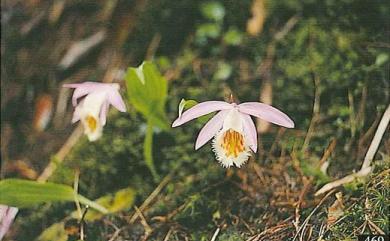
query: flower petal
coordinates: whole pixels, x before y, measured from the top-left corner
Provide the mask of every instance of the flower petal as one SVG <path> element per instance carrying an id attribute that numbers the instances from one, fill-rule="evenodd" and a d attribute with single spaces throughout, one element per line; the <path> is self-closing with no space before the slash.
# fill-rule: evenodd
<path id="1" fill-rule="evenodd" d="M 92 92 L 92 90 L 84 87 L 78 87 L 80 88 L 76 88 L 73 94 L 72 99 L 72 105 L 75 106 L 77 105 L 77 99 L 86 95 Z"/>
<path id="2" fill-rule="evenodd" d="M 2 240 L 2 239 L 7 232 L 11 225 L 18 211 L 18 208 L 14 207 L 10 207 L 5 205 L 0 204 L 0 240 Z"/>
<path id="3" fill-rule="evenodd" d="M 182 117 L 178 118 L 173 122 L 172 127 L 176 127 L 181 125 L 189 121 L 212 112 L 221 110 L 225 110 L 233 108 L 232 105 L 226 102 L 220 101 L 207 101 L 198 104 L 184 112 L 181 116 Z"/>
<path id="4" fill-rule="evenodd" d="M 81 102 L 78 106 L 77 105 L 73 114 L 72 121 L 70 122 L 75 123 L 81 119 L 81 112 L 83 104 L 83 102 Z"/>
<path id="5" fill-rule="evenodd" d="M 102 86 L 107 85 L 106 83 L 95 82 L 89 81 L 85 81 L 87 82 L 78 83 L 74 83 L 64 84 L 63 87 L 70 88 L 84 88 L 82 87 L 91 88 L 98 88 Z"/>
<path id="6" fill-rule="evenodd" d="M 122 112 L 126 112 L 126 106 L 122 99 L 122 98 L 117 89 L 113 88 L 108 94 L 108 99 L 109 103 L 113 105 L 116 109 Z"/>
<path id="7" fill-rule="evenodd" d="M 99 116 L 102 127 L 103 126 L 106 124 L 106 119 L 109 107 L 109 103 L 106 101 L 105 101 L 102 106 L 100 112 Z"/>
<path id="8" fill-rule="evenodd" d="M 253 115 L 254 116 L 265 120 L 272 123 L 289 128 L 294 128 L 294 122 L 285 114 L 279 110 L 269 105 L 257 102 L 247 102 L 239 105 L 238 104 L 239 111 L 245 114 Z"/>
<path id="9" fill-rule="evenodd" d="M 257 151 L 257 133 L 256 128 L 253 121 L 249 115 L 240 113 L 242 120 L 243 128 L 245 135 L 248 139 L 248 142 L 249 146 L 253 151 L 255 154 Z"/>
<path id="10" fill-rule="evenodd" d="M 227 110 L 223 110 L 218 113 L 208 121 L 205 125 L 201 130 L 197 138 L 195 146 L 195 150 L 199 149 L 201 147 L 206 143 L 222 128 L 223 122 L 225 118 L 229 111 Z"/>
<path id="11" fill-rule="evenodd" d="M 70 88 L 75 88 L 74 94 L 73 94 L 72 98 L 72 102 L 73 106 L 76 106 L 77 104 L 77 99 L 88 94 L 92 92 L 97 91 L 103 87 L 104 87 L 104 84 L 103 83 L 93 82 L 85 82 L 81 83 L 78 83 L 64 84 L 63 87 Z"/>

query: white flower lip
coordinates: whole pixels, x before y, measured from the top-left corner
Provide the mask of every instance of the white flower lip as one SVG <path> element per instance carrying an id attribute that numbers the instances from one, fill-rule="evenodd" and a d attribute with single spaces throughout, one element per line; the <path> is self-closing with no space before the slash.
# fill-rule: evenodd
<path id="1" fill-rule="evenodd" d="M 221 129 L 216 135 L 212 143 L 213 150 L 216 155 L 216 159 L 220 162 L 223 167 L 229 167 L 234 165 L 240 167 L 247 161 L 250 155 L 250 149 L 248 143 L 249 142 L 243 130 L 243 122 L 237 108 L 232 108 L 227 114 L 223 123 L 222 131 Z"/>

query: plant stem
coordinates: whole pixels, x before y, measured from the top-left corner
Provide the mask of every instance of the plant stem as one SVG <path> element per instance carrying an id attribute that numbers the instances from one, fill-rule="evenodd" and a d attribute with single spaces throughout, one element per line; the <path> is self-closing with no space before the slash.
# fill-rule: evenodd
<path id="1" fill-rule="evenodd" d="M 153 122 L 149 119 L 147 123 L 147 127 L 146 132 L 144 143 L 144 155 L 145 161 L 147 166 L 151 172 L 155 181 L 159 181 L 159 177 L 155 168 L 153 160 L 153 148 L 152 150 L 153 144 Z"/>

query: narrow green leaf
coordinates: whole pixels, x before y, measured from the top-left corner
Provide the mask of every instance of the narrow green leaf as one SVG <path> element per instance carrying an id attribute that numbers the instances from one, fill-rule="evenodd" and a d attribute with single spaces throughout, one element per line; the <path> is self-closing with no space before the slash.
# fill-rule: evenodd
<path id="1" fill-rule="evenodd" d="M 18 208 L 29 207 L 38 204 L 42 203 L 58 201 L 74 201 L 75 197 L 72 187 L 66 185 L 47 182 L 45 183 L 41 183 L 34 181 L 19 179 L 5 179 L 0 181 L 0 203 L 11 206 L 20 207 Z M 103 213 L 107 213 L 106 209 L 100 205 L 86 198 L 81 195 L 77 195 L 79 202 L 85 205 L 88 205 L 93 208 Z"/>
<path id="2" fill-rule="evenodd" d="M 20 207 L 20 208 L 34 205 L 38 203 L 54 201 L 73 201 L 74 199 L 73 189 L 69 186 L 64 185 L 60 184 L 48 183 L 40 183 L 33 181 L 17 179 L 5 179 L 0 182 L 0 203 L 12 206 Z"/>
<path id="3" fill-rule="evenodd" d="M 108 212 L 108 210 L 99 204 L 95 202 L 88 199 L 81 195 L 78 195 L 78 198 L 79 202 L 85 205 L 87 205 L 92 208 L 104 214 L 107 214 Z"/>

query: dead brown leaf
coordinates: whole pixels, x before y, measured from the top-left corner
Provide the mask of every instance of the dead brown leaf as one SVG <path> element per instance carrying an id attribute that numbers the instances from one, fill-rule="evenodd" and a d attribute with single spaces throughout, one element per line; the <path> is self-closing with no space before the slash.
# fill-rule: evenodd
<path id="1" fill-rule="evenodd" d="M 328 214 L 327 225 L 328 227 L 336 222 L 344 213 L 344 209 L 345 207 L 343 203 L 343 199 L 342 192 L 339 192 L 335 194 L 336 198 L 335 202 L 328 208 Z"/>

